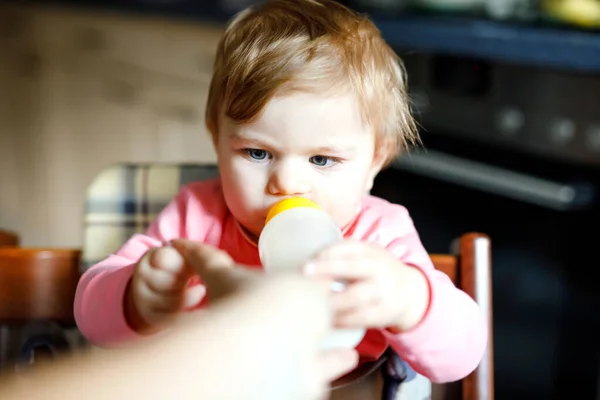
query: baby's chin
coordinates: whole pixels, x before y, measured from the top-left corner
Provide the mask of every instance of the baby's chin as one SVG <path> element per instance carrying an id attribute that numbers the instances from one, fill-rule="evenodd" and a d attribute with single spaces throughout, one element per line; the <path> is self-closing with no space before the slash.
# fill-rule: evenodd
<path id="1" fill-rule="evenodd" d="M 257 244 L 258 243 L 258 239 L 263 228 L 264 228 L 264 224 L 261 224 L 257 226 L 252 227 L 249 225 L 244 224 L 238 220 L 238 224 L 240 228 L 248 239 Z"/>

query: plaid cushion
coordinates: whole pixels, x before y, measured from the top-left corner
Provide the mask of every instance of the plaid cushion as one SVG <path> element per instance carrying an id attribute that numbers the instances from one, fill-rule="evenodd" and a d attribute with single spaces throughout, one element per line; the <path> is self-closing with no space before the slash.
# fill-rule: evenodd
<path id="1" fill-rule="evenodd" d="M 82 271 L 86 270 L 92 265 L 102 260 L 114 252 L 121 246 L 135 233 L 144 232 L 156 216 L 175 196 L 182 185 L 195 181 L 205 180 L 216 176 L 218 172 L 216 165 L 198 164 L 121 164 L 106 169 L 99 174 L 88 188 L 85 206 L 84 225 L 84 240 L 82 252 Z"/>

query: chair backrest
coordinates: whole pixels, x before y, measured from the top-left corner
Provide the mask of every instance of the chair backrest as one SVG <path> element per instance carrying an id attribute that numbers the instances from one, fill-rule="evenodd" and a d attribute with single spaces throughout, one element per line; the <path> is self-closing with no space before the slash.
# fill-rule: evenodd
<path id="1" fill-rule="evenodd" d="M 101 171 L 94 179 L 87 189 L 85 207 L 81 270 L 85 271 L 92 265 L 102 260 L 114 252 L 134 234 L 145 230 L 158 214 L 178 192 L 181 186 L 191 182 L 209 179 L 216 176 L 219 172 L 215 164 L 118 164 Z"/>
<path id="2" fill-rule="evenodd" d="M 494 400 L 493 347 L 492 320 L 493 319 L 491 281 L 491 250 L 490 239 L 486 235 L 478 233 L 469 233 L 460 237 L 454 244 L 455 255 L 431 255 L 432 261 L 437 269 L 447 274 L 457 286 L 473 298 L 479 305 L 488 323 L 489 331 L 488 347 L 480 364 L 476 370 L 462 381 L 460 389 L 461 393 L 460 397 L 464 400 Z"/>
<path id="3" fill-rule="evenodd" d="M 79 275 L 80 249 L 57 249 L 6 247 L 1 247 L 0 252 L 0 315 L 0 322 L 13 321 L 21 322 L 32 320 L 50 320 L 70 325 L 74 323 L 73 310 L 73 303 Z"/>

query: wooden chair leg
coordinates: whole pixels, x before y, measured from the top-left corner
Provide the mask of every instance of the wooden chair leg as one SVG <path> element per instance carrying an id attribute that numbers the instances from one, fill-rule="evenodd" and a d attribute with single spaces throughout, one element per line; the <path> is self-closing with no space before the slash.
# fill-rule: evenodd
<path id="1" fill-rule="evenodd" d="M 478 233 L 469 233 L 460 238 L 460 264 L 459 273 L 460 285 L 466 293 L 470 295 L 480 306 L 488 323 L 489 330 L 488 347 L 479 366 L 476 371 L 462 381 L 463 398 L 487 400 L 493 400 L 494 396 L 493 363 L 493 331 L 491 273 L 491 243 L 488 236 Z"/>

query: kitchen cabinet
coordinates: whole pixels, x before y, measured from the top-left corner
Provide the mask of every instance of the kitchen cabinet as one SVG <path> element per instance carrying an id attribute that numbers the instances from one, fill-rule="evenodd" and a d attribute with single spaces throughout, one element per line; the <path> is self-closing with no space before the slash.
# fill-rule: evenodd
<path id="1" fill-rule="evenodd" d="M 24 246 L 80 246 L 82 241 L 83 207 L 87 186 L 101 170 L 113 164 L 123 162 L 214 162 L 216 158 L 204 122 L 204 111 L 214 56 L 223 27 L 144 17 L 62 9 L 53 7 L 15 7 L 1 6 L 0 21 L 12 23 L 0 29 L 0 89 L 4 94 L 0 103 L 0 227 L 20 232 Z"/>

